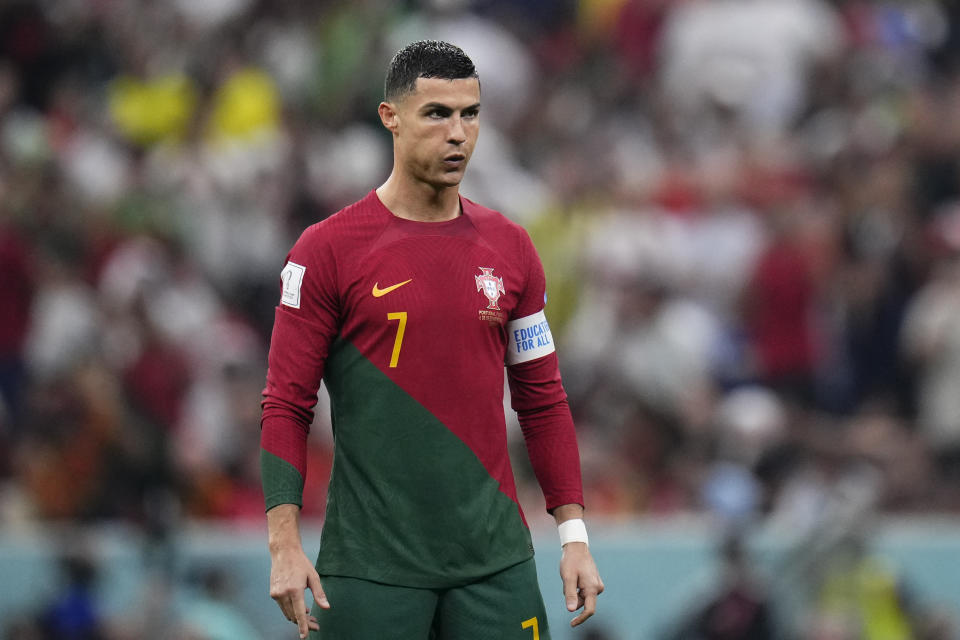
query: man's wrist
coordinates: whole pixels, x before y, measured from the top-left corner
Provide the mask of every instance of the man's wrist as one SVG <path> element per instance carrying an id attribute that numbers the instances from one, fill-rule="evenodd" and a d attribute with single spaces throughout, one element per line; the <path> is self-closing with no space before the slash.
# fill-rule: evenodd
<path id="1" fill-rule="evenodd" d="M 579 518 L 582 519 L 584 514 L 584 510 L 581 504 L 575 503 L 563 504 L 552 509 L 551 512 L 555 519 L 558 525 L 567 520 Z"/>
<path id="2" fill-rule="evenodd" d="M 302 548 L 299 527 L 299 506 L 292 504 L 281 504 L 267 511 L 268 531 L 268 546 L 271 554 L 293 548 Z"/>

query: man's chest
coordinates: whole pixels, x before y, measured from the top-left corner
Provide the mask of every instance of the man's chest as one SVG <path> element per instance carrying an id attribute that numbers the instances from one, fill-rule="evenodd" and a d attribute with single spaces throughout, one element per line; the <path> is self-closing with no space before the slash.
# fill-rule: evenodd
<path id="1" fill-rule="evenodd" d="M 414 360 L 445 358 L 450 354 L 482 349 L 502 350 L 504 327 L 520 299 L 525 281 L 520 256 L 506 256 L 487 243 L 460 237 L 409 237 L 386 243 L 344 262 L 345 270 L 340 273 L 341 293 L 341 334 L 369 354 L 375 353 L 392 368 Z"/>

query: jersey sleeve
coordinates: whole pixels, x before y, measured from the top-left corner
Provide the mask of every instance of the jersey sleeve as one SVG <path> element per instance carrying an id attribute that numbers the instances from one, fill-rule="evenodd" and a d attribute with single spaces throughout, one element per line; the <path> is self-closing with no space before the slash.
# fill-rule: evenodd
<path id="1" fill-rule="evenodd" d="M 506 360 L 512 407 L 517 413 L 533 469 L 544 494 L 547 510 L 551 511 L 558 506 L 575 503 L 583 505 L 582 486 L 579 456 L 574 425 L 562 384 L 557 356 L 544 311 L 546 284 L 541 262 L 528 236 L 524 234 L 526 281 L 520 300 L 507 326 L 507 347 Z"/>
<path id="2" fill-rule="evenodd" d="M 285 503 L 301 505 L 306 469 L 307 438 L 329 348 L 338 332 L 339 306 L 336 265 L 325 237 L 317 227 L 311 227 L 301 237 L 291 250 L 281 274 L 280 302 L 277 306 L 269 353 L 266 386 L 263 392 L 261 426 L 261 476 L 266 509 Z"/>

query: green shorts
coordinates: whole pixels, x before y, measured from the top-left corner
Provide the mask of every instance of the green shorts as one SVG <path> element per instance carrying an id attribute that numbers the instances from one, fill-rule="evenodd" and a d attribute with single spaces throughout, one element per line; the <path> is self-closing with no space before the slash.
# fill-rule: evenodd
<path id="1" fill-rule="evenodd" d="M 332 608 L 325 610 L 314 605 L 311 613 L 318 619 L 320 630 L 309 635 L 313 640 L 550 640 L 545 610 L 537 579 L 535 564 L 532 558 L 468 585 L 445 589 L 424 589 L 387 585 L 354 578 L 335 576 L 321 576 L 321 582 Z"/>

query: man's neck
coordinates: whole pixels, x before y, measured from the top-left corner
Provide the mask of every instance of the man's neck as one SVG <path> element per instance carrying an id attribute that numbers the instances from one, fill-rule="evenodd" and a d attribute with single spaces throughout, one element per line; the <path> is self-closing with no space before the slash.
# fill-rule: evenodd
<path id="1" fill-rule="evenodd" d="M 461 211 L 458 186 L 445 187 L 438 189 L 427 184 L 400 179 L 396 174 L 391 174 L 387 181 L 376 190 L 378 196 L 387 209 L 397 217 L 421 222 L 439 222 L 453 219 L 460 215 Z"/>

